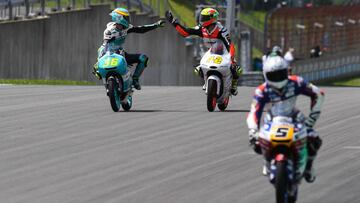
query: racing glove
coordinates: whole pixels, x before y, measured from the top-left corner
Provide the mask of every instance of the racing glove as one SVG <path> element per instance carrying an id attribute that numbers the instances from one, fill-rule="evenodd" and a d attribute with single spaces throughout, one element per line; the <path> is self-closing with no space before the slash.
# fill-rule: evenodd
<path id="1" fill-rule="evenodd" d="M 260 154 L 261 154 L 261 150 L 259 140 L 258 130 L 254 129 L 250 129 L 249 132 L 249 141 L 250 145 L 253 149 L 255 153 Z"/>
<path id="2" fill-rule="evenodd" d="M 104 33 L 104 38 L 103 36 L 104 40 L 111 40 L 113 37 L 112 32 L 110 30 L 106 30 Z"/>
<path id="3" fill-rule="evenodd" d="M 311 112 L 308 117 L 307 117 L 305 121 L 305 125 L 309 128 L 313 128 L 313 125 L 314 127 L 316 121 L 319 117 L 320 116 L 320 112 Z"/>
<path id="4" fill-rule="evenodd" d="M 174 24 L 172 25 L 178 24 L 178 19 L 174 18 L 173 13 L 172 15 L 171 11 L 166 11 L 165 14 L 166 19 L 172 24 Z"/>

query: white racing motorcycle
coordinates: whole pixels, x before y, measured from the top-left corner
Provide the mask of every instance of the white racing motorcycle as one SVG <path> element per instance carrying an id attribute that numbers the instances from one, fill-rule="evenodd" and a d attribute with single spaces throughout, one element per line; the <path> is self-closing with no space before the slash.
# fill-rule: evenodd
<path id="1" fill-rule="evenodd" d="M 232 79 L 231 69 L 231 57 L 229 53 L 221 42 L 218 42 L 213 44 L 209 50 L 205 54 L 201 59 L 200 64 L 197 68 L 204 79 L 205 83 L 204 88 L 207 95 L 207 108 L 210 113 L 215 110 L 217 103 L 219 110 L 224 111 L 227 107 L 229 102 Z"/>

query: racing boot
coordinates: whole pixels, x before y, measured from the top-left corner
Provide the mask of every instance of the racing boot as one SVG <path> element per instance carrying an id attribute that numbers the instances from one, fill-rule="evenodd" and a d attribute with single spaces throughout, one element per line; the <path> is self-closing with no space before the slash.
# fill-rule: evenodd
<path id="1" fill-rule="evenodd" d="M 315 173 L 313 166 L 313 163 L 316 157 L 317 153 L 317 152 L 320 148 L 322 144 L 322 141 L 317 132 L 312 129 L 308 129 L 308 141 L 307 145 L 308 149 L 308 158 L 304 174 L 304 177 L 307 182 L 310 183 L 314 182 L 316 178 Z"/>
<path id="2" fill-rule="evenodd" d="M 230 92 L 231 92 L 232 95 L 236 96 L 238 93 L 237 89 L 238 81 L 237 79 L 232 79 L 232 83 Z"/>
<path id="3" fill-rule="evenodd" d="M 140 90 L 141 90 L 141 85 L 140 87 L 139 79 L 137 78 L 133 78 L 133 80 L 132 84 L 135 89 Z"/>
<path id="4" fill-rule="evenodd" d="M 144 70 L 147 66 L 148 58 L 146 55 L 142 54 L 139 58 L 140 63 L 137 65 L 133 75 L 133 85 L 135 89 L 140 90 L 141 90 L 141 87 L 139 82 L 139 78 Z"/>
<path id="5" fill-rule="evenodd" d="M 241 75 L 243 70 L 240 66 L 236 65 L 236 63 L 234 63 L 231 67 L 231 71 L 233 79 L 232 78 L 231 93 L 232 95 L 236 96 L 238 93 L 237 89 L 239 76 Z"/>
<path id="6" fill-rule="evenodd" d="M 307 162 L 304 174 L 304 179 L 309 183 L 313 183 L 316 179 L 315 170 L 314 172 L 313 165 L 314 157 L 309 157 Z"/>

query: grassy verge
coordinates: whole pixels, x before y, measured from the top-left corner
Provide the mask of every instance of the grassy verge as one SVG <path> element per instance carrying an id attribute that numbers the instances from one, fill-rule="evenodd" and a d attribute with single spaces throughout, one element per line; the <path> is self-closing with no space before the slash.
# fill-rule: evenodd
<path id="1" fill-rule="evenodd" d="M 265 20 L 266 12 L 260 11 L 252 11 L 247 13 L 241 12 L 240 15 L 240 19 L 241 21 L 249 26 L 259 30 L 262 31 L 264 30 Z"/>
<path id="2" fill-rule="evenodd" d="M 344 79 L 333 81 L 322 83 L 319 84 L 326 86 L 331 86 L 348 87 L 360 87 L 360 76 L 359 76 L 355 78 L 350 78 Z"/>
<path id="3" fill-rule="evenodd" d="M 261 59 L 263 55 L 264 55 L 262 51 L 254 47 L 252 49 L 252 57 L 255 58 L 260 58 Z"/>
<path id="4" fill-rule="evenodd" d="M 172 10 L 175 16 L 180 19 L 183 24 L 187 26 L 195 26 L 195 3 L 191 2 L 192 1 L 174 0 L 168 0 L 168 9 Z M 160 1 L 156 0 L 142 0 L 142 2 L 153 7 L 153 8 L 155 12 L 156 13 L 160 12 L 160 16 L 163 17 L 165 13 L 166 7 L 163 0 Z M 160 6 L 160 11 L 159 9 Z"/>
<path id="5" fill-rule="evenodd" d="M 195 4 L 190 2 L 183 2 L 180 0 L 169 0 L 169 7 L 173 10 L 175 15 L 180 19 L 183 24 L 189 27 L 193 27 L 196 26 L 195 13 Z"/>
<path id="6" fill-rule="evenodd" d="M 77 81 L 59 80 L 36 80 L 18 79 L 0 79 L 0 84 L 5 84 L 24 85 L 94 85 L 97 83 L 85 81 Z"/>

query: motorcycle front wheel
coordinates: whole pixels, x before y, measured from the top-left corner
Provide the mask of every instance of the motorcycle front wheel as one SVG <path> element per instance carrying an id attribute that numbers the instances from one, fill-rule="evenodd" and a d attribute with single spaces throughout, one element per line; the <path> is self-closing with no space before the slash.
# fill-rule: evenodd
<path id="1" fill-rule="evenodd" d="M 132 105 L 132 96 L 129 96 L 126 103 L 121 104 L 122 108 L 126 111 L 129 111 L 131 109 Z"/>
<path id="2" fill-rule="evenodd" d="M 218 104 L 218 109 L 219 107 L 220 111 L 225 111 L 227 107 L 229 102 L 229 98 L 225 98 L 227 99 L 224 99 L 224 102 L 220 104 Z"/>
<path id="3" fill-rule="evenodd" d="M 119 89 L 121 89 L 121 88 L 117 82 L 115 78 L 109 78 L 108 81 L 108 94 L 110 101 L 111 106 L 113 111 L 116 112 L 118 112 L 120 109 L 121 102 L 120 101 L 120 96 Z"/>
<path id="4" fill-rule="evenodd" d="M 215 80 L 210 79 L 208 82 L 207 91 L 207 108 L 209 112 L 213 112 L 216 107 L 217 101 L 217 95 L 216 90 L 217 92 L 217 85 Z"/>
<path id="5" fill-rule="evenodd" d="M 278 161 L 276 164 L 276 172 L 275 181 L 276 199 L 276 203 L 287 203 L 288 194 L 287 191 L 287 177 L 286 162 L 284 161 Z"/>

